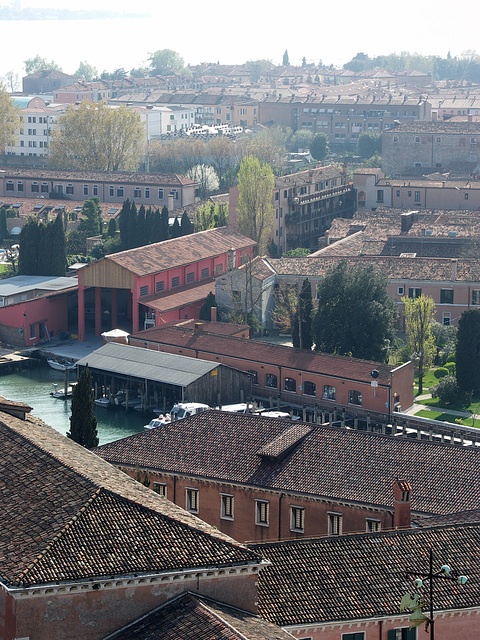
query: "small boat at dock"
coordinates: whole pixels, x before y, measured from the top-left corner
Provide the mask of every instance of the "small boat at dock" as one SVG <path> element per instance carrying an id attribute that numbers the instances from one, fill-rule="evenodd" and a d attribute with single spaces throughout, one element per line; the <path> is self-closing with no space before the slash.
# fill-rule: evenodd
<path id="1" fill-rule="evenodd" d="M 47 358 L 47 362 L 51 368 L 57 371 L 75 370 L 76 366 L 74 362 L 69 361 L 65 359 Z"/>
<path id="2" fill-rule="evenodd" d="M 73 394 L 73 390 L 75 385 L 69 385 L 65 393 L 65 389 L 64 387 L 59 389 L 57 384 L 53 383 L 54 390 L 50 393 L 51 396 L 55 398 L 60 399 L 71 398 Z"/>

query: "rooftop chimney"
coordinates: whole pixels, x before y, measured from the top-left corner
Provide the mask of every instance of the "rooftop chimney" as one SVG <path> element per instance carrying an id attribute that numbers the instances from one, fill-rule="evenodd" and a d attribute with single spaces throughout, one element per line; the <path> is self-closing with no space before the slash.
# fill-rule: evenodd
<path id="1" fill-rule="evenodd" d="M 411 504 L 410 500 L 411 496 L 411 486 L 406 480 L 402 480 L 397 478 L 393 484 L 394 498 L 394 529 L 405 528 L 409 528 L 411 525 Z"/>
<path id="2" fill-rule="evenodd" d="M 211 322 L 217 322 L 217 308 L 216 306 L 212 306 L 211 309 Z"/>
<path id="3" fill-rule="evenodd" d="M 203 323 L 199 322 L 196 322 L 194 325 L 194 332 L 195 334 L 199 334 L 203 332 Z"/>

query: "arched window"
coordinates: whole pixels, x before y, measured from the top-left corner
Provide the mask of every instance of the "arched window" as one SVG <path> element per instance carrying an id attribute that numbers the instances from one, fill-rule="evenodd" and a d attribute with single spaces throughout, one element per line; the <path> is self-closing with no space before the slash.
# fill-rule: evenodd
<path id="1" fill-rule="evenodd" d="M 292 378 L 288 377 L 287 376 L 284 380 L 284 390 L 290 392 L 296 392 L 296 380 Z"/>
<path id="2" fill-rule="evenodd" d="M 305 381 L 303 391 L 305 396 L 306 395 L 315 397 L 316 393 L 316 384 L 310 381 Z"/>

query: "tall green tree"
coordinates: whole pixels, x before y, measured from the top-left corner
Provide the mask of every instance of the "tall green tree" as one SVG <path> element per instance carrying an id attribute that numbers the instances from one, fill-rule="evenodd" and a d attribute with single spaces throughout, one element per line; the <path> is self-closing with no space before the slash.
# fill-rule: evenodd
<path id="1" fill-rule="evenodd" d="M 98 73 L 97 69 L 86 61 L 80 61 L 79 66 L 74 75 L 86 81 L 92 81 L 98 78 Z"/>
<path id="2" fill-rule="evenodd" d="M 289 61 L 289 57 L 288 50 L 285 50 L 284 54 L 283 55 L 282 62 L 283 66 L 287 66 L 290 64 Z"/>
<path id="3" fill-rule="evenodd" d="M 85 233 L 87 237 L 100 235 L 102 232 L 102 220 L 101 213 L 102 213 L 98 197 L 92 197 L 84 202 L 80 215 L 81 217 L 78 228 L 79 231 Z"/>
<path id="4" fill-rule="evenodd" d="M 260 256 L 265 252 L 274 225 L 273 198 L 274 176 L 271 166 L 267 164 L 261 164 L 257 158 L 252 156 L 246 156 L 241 162 L 238 187 L 239 193 L 237 212 L 238 210 L 238 228 L 241 233 L 257 242 Z"/>
<path id="5" fill-rule="evenodd" d="M 6 213 L 6 209 L 3 205 L 0 209 L 0 242 L 1 242 L 9 236 L 8 231 Z"/>
<path id="6" fill-rule="evenodd" d="M 473 393 L 480 391 L 480 311 L 476 309 L 468 309 L 462 313 L 458 325 L 456 355 L 456 374 L 457 382 L 460 388 L 469 394 L 471 404 Z"/>
<path id="7" fill-rule="evenodd" d="M 42 57 L 37 53 L 35 56 L 24 61 L 26 75 L 30 75 L 39 71 L 48 70 L 61 70 L 58 64 L 53 61 L 48 61 L 46 58 Z"/>
<path id="8" fill-rule="evenodd" d="M 170 237 L 173 238 L 177 238 L 181 236 L 182 235 L 181 230 L 180 224 L 177 216 L 175 219 L 170 231 Z"/>
<path id="9" fill-rule="evenodd" d="M 97 431 L 97 421 L 94 412 L 94 395 L 92 377 L 87 364 L 80 374 L 78 381 L 74 388 L 71 407 L 70 430 L 66 436 L 86 448 L 92 448 L 97 446 L 99 442 Z"/>
<path id="10" fill-rule="evenodd" d="M 52 242 L 51 275 L 64 276 L 66 271 L 66 243 L 64 226 L 62 213 L 59 213 L 52 224 L 51 237 L 52 235 Z"/>
<path id="11" fill-rule="evenodd" d="M 328 155 L 329 151 L 329 145 L 327 136 L 323 133 L 317 133 L 313 139 L 310 145 L 310 152 L 314 159 L 321 161 Z"/>
<path id="12" fill-rule="evenodd" d="M 317 290 L 318 302 L 317 311 L 314 318 L 313 329 L 316 350 L 378 361 L 387 361 L 388 351 L 395 335 L 396 305 L 389 297 L 387 292 L 388 282 L 387 277 L 370 265 L 352 264 L 343 261 L 327 271 Z"/>
<path id="13" fill-rule="evenodd" d="M 17 139 L 20 125 L 20 120 L 19 113 L 3 84 L 0 84 L 0 153 L 5 153 L 5 147 L 14 145 Z"/>
<path id="14" fill-rule="evenodd" d="M 432 332 L 432 323 L 435 313 L 435 306 L 433 298 L 423 295 L 416 298 L 403 297 L 402 300 L 404 307 L 403 311 L 405 319 L 407 340 L 407 345 L 418 367 L 419 387 L 419 393 L 423 393 L 423 381 L 424 373 L 433 363 L 436 350 L 435 339 Z"/>
<path id="15" fill-rule="evenodd" d="M 181 235 L 183 236 L 188 235 L 194 232 L 194 226 L 189 217 L 186 211 L 184 211 L 182 215 L 180 226 L 181 228 Z"/>
<path id="16" fill-rule="evenodd" d="M 163 206 L 160 217 L 160 241 L 167 240 L 169 237 L 169 214 L 167 206 Z"/>
<path id="17" fill-rule="evenodd" d="M 293 327 L 292 339 L 294 347 L 311 350 L 313 344 L 312 327 L 313 302 L 312 297 L 311 284 L 308 278 L 303 281 L 301 290 L 298 297 L 297 310 Z"/>

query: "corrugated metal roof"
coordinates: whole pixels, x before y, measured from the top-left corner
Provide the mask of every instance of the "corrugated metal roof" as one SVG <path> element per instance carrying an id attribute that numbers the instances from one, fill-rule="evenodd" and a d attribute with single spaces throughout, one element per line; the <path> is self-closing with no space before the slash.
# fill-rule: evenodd
<path id="1" fill-rule="evenodd" d="M 187 386 L 218 367 L 218 364 L 208 361 L 191 358 L 112 342 L 105 345 L 78 361 L 77 365 L 84 366 L 88 364 L 89 368 L 105 371 L 116 374 L 157 382 L 162 382 L 177 386 Z"/>

